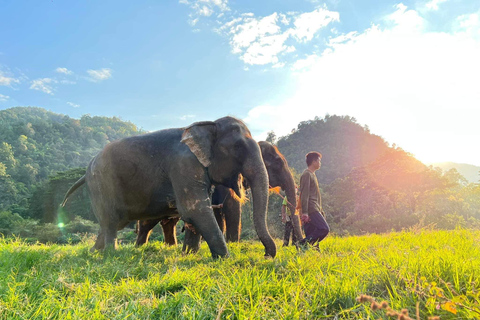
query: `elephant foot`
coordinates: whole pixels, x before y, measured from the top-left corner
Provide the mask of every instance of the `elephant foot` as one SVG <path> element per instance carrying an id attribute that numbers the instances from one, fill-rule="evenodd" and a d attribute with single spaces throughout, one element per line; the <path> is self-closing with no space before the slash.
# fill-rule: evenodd
<path id="1" fill-rule="evenodd" d="M 200 234 L 189 228 L 185 223 L 186 228 L 185 237 L 183 246 L 182 250 L 184 254 L 186 254 L 195 253 L 199 251 L 200 247 L 200 238 L 201 238 Z"/>

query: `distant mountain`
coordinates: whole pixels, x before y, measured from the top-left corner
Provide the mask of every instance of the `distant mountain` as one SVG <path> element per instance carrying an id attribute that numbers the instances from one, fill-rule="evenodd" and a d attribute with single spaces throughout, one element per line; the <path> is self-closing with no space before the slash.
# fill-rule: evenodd
<path id="1" fill-rule="evenodd" d="M 438 167 L 445 171 L 447 171 L 453 168 L 454 168 L 463 176 L 470 182 L 477 183 L 480 181 L 480 166 L 478 166 L 467 164 L 458 163 L 450 162 L 445 162 L 441 163 L 432 163 L 431 165 L 434 167 Z"/>

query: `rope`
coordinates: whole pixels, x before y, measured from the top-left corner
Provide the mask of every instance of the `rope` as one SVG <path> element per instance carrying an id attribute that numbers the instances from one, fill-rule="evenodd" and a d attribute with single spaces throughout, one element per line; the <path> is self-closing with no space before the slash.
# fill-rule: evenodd
<path id="1" fill-rule="evenodd" d="M 292 203 L 288 200 L 288 197 L 287 199 L 287 203 L 292 207 L 294 207 Z M 283 199 L 286 198 L 280 194 L 276 193 Z M 271 187 L 269 184 L 269 188 L 272 188 L 274 187 Z"/>

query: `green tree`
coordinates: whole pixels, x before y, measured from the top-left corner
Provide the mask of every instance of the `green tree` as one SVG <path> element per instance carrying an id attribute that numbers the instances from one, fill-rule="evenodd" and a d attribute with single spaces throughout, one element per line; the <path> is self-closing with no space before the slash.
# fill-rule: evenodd
<path id="1" fill-rule="evenodd" d="M 273 132 L 275 131 L 269 131 L 267 134 L 267 136 L 266 141 L 272 144 L 272 145 L 276 145 L 277 141 L 277 137 L 275 133 Z"/>
<path id="2" fill-rule="evenodd" d="M 15 159 L 12 146 L 8 143 L 3 141 L 0 145 L 0 162 L 1 162 L 6 166 L 6 170 L 13 170 L 16 166 L 16 159 Z"/>

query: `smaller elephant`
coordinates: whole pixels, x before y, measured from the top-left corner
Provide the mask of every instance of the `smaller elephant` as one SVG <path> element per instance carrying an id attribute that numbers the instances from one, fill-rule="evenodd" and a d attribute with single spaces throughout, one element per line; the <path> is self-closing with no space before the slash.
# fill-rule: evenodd
<path id="1" fill-rule="evenodd" d="M 212 205 L 215 217 L 220 229 L 225 235 L 227 242 L 237 242 L 240 240 L 241 228 L 241 201 L 231 189 L 221 185 L 216 186 L 212 196 Z M 294 213 L 296 206 L 295 183 L 285 158 L 275 146 L 265 141 L 260 141 L 259 144 L 263 160 L 267 170 L 270 188 L 279 187 L 284 190 L 288 199 L 294 199 L 289 204 L 289 209 Z M 138 221 L 138 227 L 137 246 L 147 242 L 152 229 L 161 220 Z M 194 252 L 198 250 L 200 235 L 195 233 L 191 228 L 185 228 L 186 232 L 183 251 Z M 165 242 L 170 245 L 176 245 L 177 243 L 175 232 L 175 226 L 176 222 L 168 223 L 160 222 L 164 233 Z M 300 223 L 297 215 L 293 216 L 294 230 L 298 239 L 302 239 Z M 222 208 L 217 207 L 221 204 Z"/>

